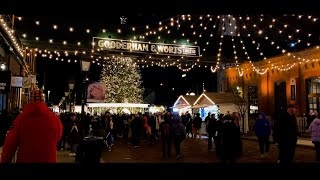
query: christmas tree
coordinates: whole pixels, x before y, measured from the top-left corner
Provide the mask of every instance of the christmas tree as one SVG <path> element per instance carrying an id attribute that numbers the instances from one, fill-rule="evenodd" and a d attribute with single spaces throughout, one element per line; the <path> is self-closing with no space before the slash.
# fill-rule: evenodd
<path id="1" fill-rule="evenodd" d="M 130 103 L 143 103 L 143 96 L 144 88 L 140 85 L 142 84 L 140 72 L 138 68 L 131 58 L 125 57 L 113 57 L 106 61 L 103 67 L 100 77 L 100 81 L 106 83 L 106 103 L 121 103 L 125 102 Z"/>

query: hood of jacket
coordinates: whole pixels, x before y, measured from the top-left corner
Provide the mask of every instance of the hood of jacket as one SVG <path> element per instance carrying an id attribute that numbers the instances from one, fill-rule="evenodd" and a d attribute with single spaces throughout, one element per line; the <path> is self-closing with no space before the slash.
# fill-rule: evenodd
<path id="1" fill-rule="evenodd" d="M 33 102 L 28 104 L 24 107 L 23 112 L 24 115 L 39 114 L 45 114 L 49 112 L 47 111 L 50 111 L 47 105 L 43 102 Z"/>
<path id="2" fill-rule="evenodd" d="M 320 119 L 316 118 L 312 121 L 316 124 L 319 125 L 320 125 Z"/>

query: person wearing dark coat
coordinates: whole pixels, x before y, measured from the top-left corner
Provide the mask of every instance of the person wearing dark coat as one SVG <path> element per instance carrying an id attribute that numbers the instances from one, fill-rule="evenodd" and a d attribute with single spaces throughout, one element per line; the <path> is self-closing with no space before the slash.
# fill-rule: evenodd
<path id="1" fill-rule="evenodd" d="M 151 129 L 151 132 L 149 140 L 150 145 L 155 144 L 156 142 L 156 118 L 154 114 L 151 114 L 150 118 L 148 120 L 148 124 Z"/>
<path id="2" fill-rule="evenodd" d="M 200 113 L 196 113 L 196 115 L 193 121 L 193 126 L 195 129 L 194 138 L 197 138 L 197 135 L 199 135 L 199 139 L 201 140 L 201 128 L 202 120 L 200 116 Z"/>
<path id="3" fill-rule="evenodd" d="M 284 164 L 291 163 L 293 160 L 295 154 L 295 150 L 297 142 L 298 136 L 298 128 L 297 121 L 295 115 L 296 106 L 292 104 L 288 105 L 288 106 L 286 111 L 282 111 L 274 126 L 273 139 L 276 145 L 278 146 L 279 150 L 278 162 Z"/>
<path id="4" fill-rule="evenodd" d="M 136 149 L 138 146 L 139 148 L 141 135 L 142 129 L 141 123 L 142 125 L 142 120 L 139 115 L 140 114 L 136 114 L 134 119 L 132 121 L 130 127 L 131 125 L 132 137 L 132 144 Z"/>
<path id="5" fill-rule="evenodd" d="M 8 130 L 9 130 L 12 123 L 11 123 L 9 115 L 7 111 L 8 110 L 2 110 L 0 114 L 0 146 L 1 148 L 3 144 Z"/>
<path id="6" fill-rule="evenodd" d="M 212 141 L 215 136 L 216 130 L 216 124 L 217 118 L 216 120 L 215 114 L 211 114 L 211 117 L 207 118 L 206 119 L 206 124 L 208 136 L 208 152 L 212 151 Z"/>
<path id="7" fill-rule="evenodd" d="M 80 124 L 75 113 L 70 113 L 70 117 L 71 121 L 68 129 L 70 129 L 69 136 L 68 135 L 69 142 L 71 146 L 71 153 L 70 151 L 69 156 L 73 156 L 74 157 L 76 156 L 76 152 L 78 147 L 80 143 L 81 136 L 80 131 Z"/>
<path id="8" fill-rule="evenodd" d="M 265 157 L 265 153 L 268 153 L 269 151 L 270 143 L 269 139 L 271 132 L 271 127 L 270 123 L 266 118 L 265 114 L 262 111 L 261 113 L 260 111 L 259 116 L 254 126 L 254 131 L 257 137 L 258 138 L 261 157 Z"/>
<path id="9" fill-rule="evenodd" d="M 187 118 L 186 122 L 187 120 L 186 125 L 186 134 L 188 138 L 189 136 L 189 134 L 191 134 L 191 138 L 193 138 L 192 126 L 193 126 L 192 122 L 192 118 L 190 113 L 186 113 L 186 120 Z"/>
<path id="10" fill-rule="evenodd" d="M 58 143 L 58 150 L 63 150 L 67 147 L 65 147 L 67 141 L 67 137 L 70 129 L 68 129 L 68 122 L 66 117 L 64 113 L 61 113 L 60 115 L 60 119 L 63 126 L 63 130 L 62 137 Z"/>
<path id="11" fill-rule="evenodd" d="M 222 140 L 221 138 L 222 143 L 221 148 L 222 146 L 222 158 L 223 162 L 228 162 L 233 163 L 237 160 L 236 159 L 240 157 L 241 153 L 241 148 L 242 150 L 241 143 L 241 136 L 240 131 L 236 124 L 235 124 L 234 120 L 230 115 L 226 115 L 224 118 L 222 128 Z"/>
<path id="12" fill-rule="evenodd" d="M 224 116 L 223 114 L 220 114 L 220 117 L 216 120 L 214 130 L 215 128 L 214 139 L 216 153 L 216 156 L 221 159 L 222 155 L 222 132 Z"/>
<path id="13" fill-rule="evenodd" d="M 172 133 L 172 123 L 171 119 L 167 118 L 165 118 L 163 122 L 159 125 L 161 135 L 162 151 L 162 157 L 165 158 L 167 154 L 170 159 L 171 155 L 171 151 Z"/>
<path id="14" fill-rule="evenodd" d="M 184 125 L 181 122 L 179 115 L 174 115 L 174 119 L 173 122 L 174 122 L 172 126 L 173 138 L 174 145 L 175 147 L 176 159 L 179 159 L 181 156 L 181 144 L 182 142 L 185 138 L 186 137 Z"/>

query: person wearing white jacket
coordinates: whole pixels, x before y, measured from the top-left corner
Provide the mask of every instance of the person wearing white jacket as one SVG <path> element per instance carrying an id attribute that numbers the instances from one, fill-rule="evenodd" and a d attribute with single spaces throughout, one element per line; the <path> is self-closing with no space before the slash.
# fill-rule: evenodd
<path id="1" fill-rule="evenodd" d="M 314 120 L 312 122 L 309 127 L 309 131 L 311 134 L 311 139 L 315 147 L 316 153 L 316 161 L 320 162 L 320 119 L 318 117 L 318 113 L 315 112 L 315 116 L 316 116 Z"/>

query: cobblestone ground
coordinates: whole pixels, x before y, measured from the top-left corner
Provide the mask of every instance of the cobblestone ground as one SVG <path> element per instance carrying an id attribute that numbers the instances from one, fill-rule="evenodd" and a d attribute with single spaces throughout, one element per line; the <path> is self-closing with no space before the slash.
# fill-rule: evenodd
<path id="1" fill-rule="evenodd" d="M 182 152 L 183 156 L 178 160 L 175 159 L 174 153 L 174 149 L 172 146 L 172 158 L 162 158 L 161 148 L 161 144 L 159 141 L 156 145 L 150 146 L 146 142 L 142 142 L 139 148 L 133 148 L 130 144 L 120 143 L 114 146 L 111 152 L 104 152 L 102 158 L 104 162 L 109 163 L 170 163 L 174 163 L 178 162 L 185 163 L 212 163 L 219 162 L 214 152 L 207 152 L 207 141 L 203 140 L 201 141 L 197 139 L 186 139 L 182 144 Z M 247 140 L 243 139 L 243 153 L 242 157 L 237 161 L 240 163 L 273 163 L 277 162 L 278 153 L 276 145 L 271 144 L 270 151 L 267 157 L 261 158 L 259 153 L 258 142 L 253 140 Z M 314 162 L 314 150 L 309 148 L 297 147 L 295 157 L 295 162 L 300 163 L 309 163 Z"/>
<path id="2" fill-rule="evenodd" d="M 211 152 L 207 152 L 207 140 L 191 139 L 187 138 L 181 145 L 182 153 L 183 156 L 178 160 L 175 159 L 174 147 L 172 147 L 172 158 L 162 158 L 161 147 L 161 143 L 159 142 L 156 144 L 151 146 L 145 142 L 140 143 L 140 148 L 133 148 L 131 144 L 129 144 L 119 141 L 113 147 L 111 152 L 104 150 L 101 160 L 101 162 L 108 163 L 178 163 L 215 163 L 219 162 L 215 154 L 215 151 Z M 254 140 L 243 139 L 243 154 L 241 158 L 239 158 L 237 162 L 242 163 L 276 163 L 278 155 L 277 147 L 273 144 L 271 144 L 269 153 L 265 158 L 260 158 L 260 155 L 258 146 L 258 142 Z M 315 158 L 315 153 L 312 148 L 296 147 L 295 162 L 298 163 L 313 163 Z M 58 162 L 63 163 L 67 163 L 74 162 L 74 158 L 68 156 L 69 151 L 58 151 Z"/>

